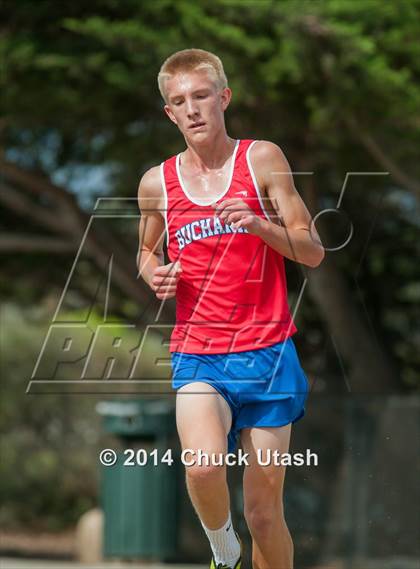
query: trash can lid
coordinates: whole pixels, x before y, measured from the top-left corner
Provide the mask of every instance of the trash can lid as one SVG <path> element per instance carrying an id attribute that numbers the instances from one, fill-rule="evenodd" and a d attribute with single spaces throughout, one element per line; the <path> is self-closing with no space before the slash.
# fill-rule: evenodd
<path id="1" fill-rule="evenodd" d="M 123 401 L 103 401 L 96 404 L 96 411 L 103 416 L 126 417 L 134 417 L 139 415 L 146 410 L 148 415 L 155 415 L 167 414 L 172 410 L 172 406 L 168 401 L 162 400 L 151 400 L 129 401 Z"/>

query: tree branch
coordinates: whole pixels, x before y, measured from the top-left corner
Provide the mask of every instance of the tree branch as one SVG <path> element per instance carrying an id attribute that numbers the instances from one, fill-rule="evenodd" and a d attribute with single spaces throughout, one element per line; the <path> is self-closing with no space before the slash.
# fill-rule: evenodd
<path id="1" fill-rule="evenodd" d="M 0 200 L 10 209 L 27 219 L 31 219 L 60 237 L 58 248 L 63 247 L 63 234 L 70 237 L 71 242 L 80 244 L 91 217 L 80 208 L 75 197 L 64 189 L 53 184 L 38 173 L 25 170 L 15 164 L 6 161 L 0 158 L 0 166 L 7 182 L 1 185 Z M 110 259 L 113 258 L 112 273 L 113 281 L 125 295 L 139 305 L 147 308 L 138 318 L 143 321 L 153 321 L 156 315 L 156 302 L 153 298 L 153 294 L 142 279 L 137 280 L 137 269 L 135 261 L 135 255 L 130 256 L 120 238 L 116 237 L 109 228 L 105 230 L 92 223 L 83 245 L 84 252 L 90 257 L 98 268 L 104 272 L 108 271 Z M 174 321 L 175 312 L 172 303 L 165 303 L 162 312 L 162 321 Z M 41 201 L 46 196 L 52 198 L 52 202 L 57 208 L 46 207 Z M 28 192 L 36 195 L 38 199 L 38 204 L 21 193 Z"/>
<path id="2" fill-rule="evenodd" d="M 74 233 L 66 226 L 66 222 L 55 212 L 40 206 L 28 198 L 18 191 L 4 183 L 0 185 L 0 200 L 7 208 L 28 219 L 34 220 L 40 225 L 60 234 L 64 234 Z"/>
<path id="3" fill-rule="evenodd" d="M 0 251 L 7 253 L 18 252 L 22 253 L 29 252 L 67 253 L 73 253 L 77 250 L 77 245 L 71 242 L 54 238 L 39 235 L 21 234 L 15 234 L 11 235 L 7 234 L 0 234 Z"/>
<path id="4" fill-rule="evenodd" d="M 44 196 L 47 195 L 55 201 L 59 200 L 61 204 L 63 201 L 72 206 L 76 203 L 75 197 L 64 189 L 51 183 L 47 178 L 40 173 L 25 169 L 12 162 L 0 158 L 0 167 L 3 175 L 10 181 L 19 186 L 21 186 L 32 193 Z"/>

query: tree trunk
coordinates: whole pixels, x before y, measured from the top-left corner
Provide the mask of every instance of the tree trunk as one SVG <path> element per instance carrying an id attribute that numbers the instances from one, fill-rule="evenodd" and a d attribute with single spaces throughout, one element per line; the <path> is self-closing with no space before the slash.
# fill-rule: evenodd
<path id="1" fill-rule="evenodd" d="M 397 388 L 397 376 L 385 351 L 378 343 L 374 335 L 370 329 L 361 304 L 357 302 L 354 294 L 345 277 L 340 271 L 334 261 L 335 252 L 327 252 L 324 260 L 319 267 L 308 272 L 308 287 L 309 293 L 318 307 L 331 335 L 340 362 L 347 369 L 343 371 L 347 391 L 354 393 L 364 393 L 377 394 L 389 392 Z M 347 479 L 349 465 L 352 461 L 351 450 L 347 450 L 337 459 L 335 472 L 330 472 L 331 485 L 327 517 L 329 521 L 323 543 L 320 548 L 320 560 L 329 560 L 336 553 L 342 539 L 349 535 L 353 535 L 353 528 L 342 526 L 348 515 L 348 495 Z M 314 216 L 319 210 L 317 190 L 312 176 L 304 176 L 298 181 L 303 193 L 303 199 Z M 313 165 L 304 159 L 299 166 L 300 171 L 313 171 Z M 338 526 L 332 533 L 331 526 Z M 359 512 L 363 512 L 358 501 Z"/>
<path id="2" fill-rule="evenodd" d="M 327 252 L 322 264 L 315 269 L 309 271 L 308 285 L 309 293 L 319 308 L 321 316 L 327 325 L 340 360 L 348 370 L 345 378 L 347 390 L 362 393 L 385 393 L 397 388 L 397 376 L 392 363 L 384 350 L 379 344 L 368 324 L 367 318 L 363 312 L 362 304 L 358 302 L 345 277 L 338 269 L 334 261 L 335 251 Z M 313 217 L 319 210 L 319 202 L 317 189 L 314 182 L 314 176 L 307 175 L 299 178 L 299 185 L 302 190 L 304 200 Z M 305 158 L 300 158 L 299 170 L 309 172 L 314 170 L 313 163 Z M 323 227 L 324 232 L 328 234 L 328 229 Z M 309 149 L 306 154 L 310 155 Z"/>
<path id="3" fill-rule="evenodd" d="M 347 375 L 347 389 L 352 392 L 361 393 L 387 393 L 397 388 L 397 377 L 387 355 L 370 330 L 359 306 L 356 302 L 347 282 L 334 263 L 333 253 L 327 253 L 326 257 L 321 265 L 310 272 L 308 286 L 310 294 L 316 303 L 320 310 L 322 317 L 326 322 L 338 352 L 338 357 L 342 358 L 348 370 Z"/>

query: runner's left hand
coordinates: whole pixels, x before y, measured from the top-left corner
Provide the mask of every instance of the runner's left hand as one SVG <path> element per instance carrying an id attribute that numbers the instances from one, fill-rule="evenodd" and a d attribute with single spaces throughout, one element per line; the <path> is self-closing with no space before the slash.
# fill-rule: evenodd
<path id="1" fill-rule="evenodd" d="M 217 216 L 226 223 L 238 229 L 242 227 L 246 228 L 249 233 L 258 234 L 261 224 L 261 219 L 241 198 L 231 198 L 218 203 L 213 203 L 212 205 L 215 209 L 215 215 Z"/>

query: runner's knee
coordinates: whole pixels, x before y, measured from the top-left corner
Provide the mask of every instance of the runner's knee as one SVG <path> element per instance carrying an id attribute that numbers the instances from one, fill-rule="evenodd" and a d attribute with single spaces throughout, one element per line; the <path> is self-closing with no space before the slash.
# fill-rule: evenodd
<path id="1" fill-rule="evenodd" d="M 190 466 L 186 466 L 186 475 L 190 482 L 194 483 L 196 485 L 202 485 L 205 487 L 210 484 L 212 484 L 225 480 L 226 476 L 226 468 L 223 466 L 218 466 L 211 464 L 208 465 L 204 464 L 195 464 Z"/>
<path id="2" fill-rule="evenodd" d="M 266 538 L 270 537 L 274 527 L 281 523 L 281 524 L 285 523 L 283 513 L 283 508 L 279 507 L 272 503 L 270 504 L 261 503 L 245 507 L 244 515 L 251 533 L 255 537 Z"/>

